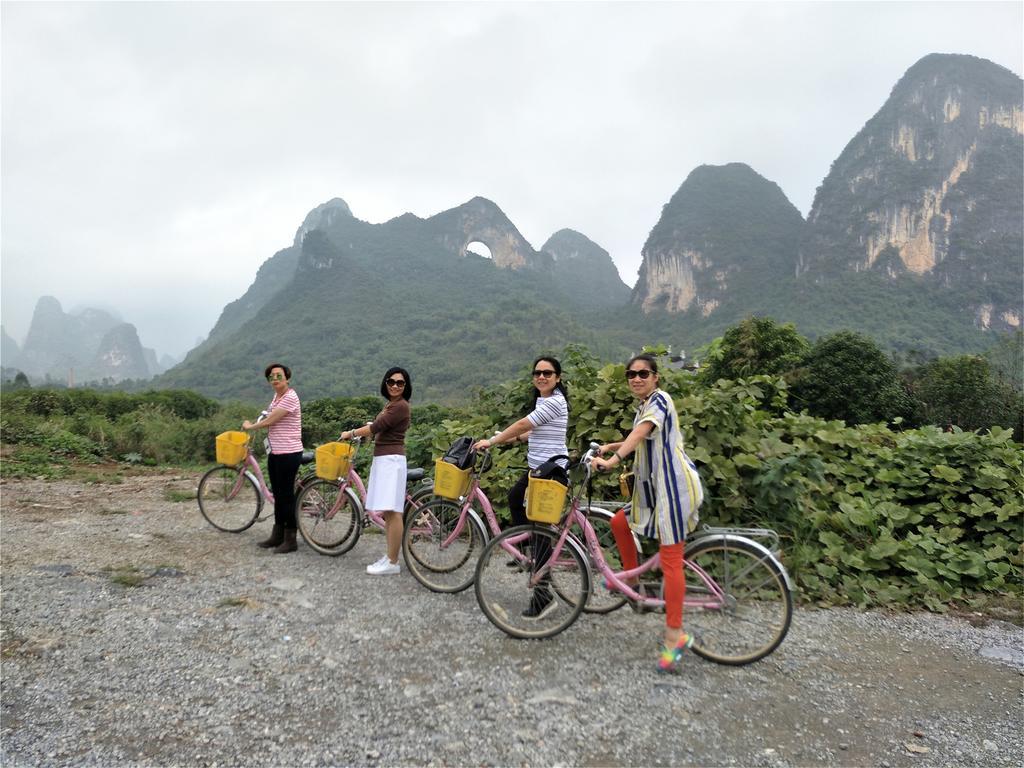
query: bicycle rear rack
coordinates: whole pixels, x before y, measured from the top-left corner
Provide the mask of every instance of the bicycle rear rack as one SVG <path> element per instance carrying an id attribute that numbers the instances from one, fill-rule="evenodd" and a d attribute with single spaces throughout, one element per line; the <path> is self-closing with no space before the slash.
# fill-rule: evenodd
<path id="1" fill-rule="evenodd" d="M 766 540 L 762 544 L 777 557 L 781 554 L 780 538 L 777 532 L 771 529 L 759 528 L 729 527 L 720 527 L 704 525 L 695 532 L 693 538 L 698 538 L 707 535 L 736 535 L 755 540 L 762 539 Z"/>

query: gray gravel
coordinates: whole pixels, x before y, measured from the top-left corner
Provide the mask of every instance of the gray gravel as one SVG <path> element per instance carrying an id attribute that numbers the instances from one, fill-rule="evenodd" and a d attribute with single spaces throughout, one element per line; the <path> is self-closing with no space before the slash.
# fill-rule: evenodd
<path id="1" fill-rule="evenodd" d="M 1024 753 L 1024 632 L 1005 622 L 916 614 L 800 609 L 784 645 L 769 658 L 745 668 L 725 668 L 689 656 L 679 674 L 660 676 L 653 669 L 662 616 L 637 616 L 625 609 L 604 617 L 586 616 L 553 641 L 518 641 L 506 637 L 483 618 L 471 590 L 456 596 L 429 594 L 408 575 L 370 578 L 363 569 L 383 552 L 381 536 L 365 535 L 353 551 L 339 558 L 321 557 L 302 545 L 294 555 L 275 556 L 254 547 L 270 528 L 266 521 L 239 535 L 217 533 L 202 520 L 194 502 L 168 502 L 167 491 L 193 489 L 197 478 L 153 474 L 112 485 L 6 480 L 2 485 L 2 613 L 2 765 L 7 766 L 464 765 L 1021 766 Z M 111 577 L 128 566 L 144 580 L 135 588 L 116 584 Z"/>

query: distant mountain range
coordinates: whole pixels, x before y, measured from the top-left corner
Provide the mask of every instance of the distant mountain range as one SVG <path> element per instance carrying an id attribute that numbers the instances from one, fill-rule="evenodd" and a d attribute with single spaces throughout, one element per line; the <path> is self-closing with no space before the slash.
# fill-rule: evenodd
<path id="1" fill-rule="evenodd" d="M 65 313 L 55 297 L 45 296 L 38 300 L 24 345 L 20 346 L 0 327 L 0 358 L 5 373 L 22 370 L 33 382 L 42 383 L 48 380 L 71 385 L 100 382 L 115 383 L 130 379 L 146 380 L 162 372 L 179 362 L 167 355 L 158 359 L 156 351 L 142 346 L 135 327 L 102 310 L 89 308 L 73 313 Z"/>
<path id="2" fill-rule="evenodd" d="M 273 359 L 291 364 L 302 396 L 374 394 L 383 370 L 396 363 L 411 369 L 417 400 L 461 401 L 475 388 L 503 381 L 523 370 L 536 354 L 579 341 L 604 358 L 622 358 L 649 342 L 692 351 L 750 314 L 792 322 L 811 339 L 843 328 L 864 332 L 889 349 L 933 355 L 980 351 L 996 341 L 996 334 L 1021 328 L 1024 272 L 1024 84 L 1015 74 L 990 62 L 968 56 L 934 54 L 908 69 L 876 115 L 852 138 L 821 183 L 806 221 L 777 185 L 743 163 L 696 167 L 666 204 L 643 247 L 638 282 L 631 288 L 623 283 L 606 251 L 581 233 L 563 228 L 535 250 L 495 203 L 480 197 L 425 219 L 407 213 L 380 225 L 356 219 L 346 201 L 335 198 L 309 212 L 290 245 L 266 260 L 243 296 L 226 306 L 208 338 L 175 367 L 155 379 L 155 385 L 189 387 L 216 397 L 265 398 L 262 367 Z M 481 258 L 468 248 L 476 241 L 488 246 L 492 259 Z"/>

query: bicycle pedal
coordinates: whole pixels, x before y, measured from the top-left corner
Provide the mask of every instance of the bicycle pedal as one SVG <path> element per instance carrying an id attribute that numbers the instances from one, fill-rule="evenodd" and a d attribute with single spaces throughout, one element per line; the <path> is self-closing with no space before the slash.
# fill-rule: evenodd
<path id="1" fill-rule="evenodd" d="M 632 610 L 637 614 L 658 613 L 665 613 L 664 605 L 652 605 L 639 601 L 631 600 L 629 603 Z"/>

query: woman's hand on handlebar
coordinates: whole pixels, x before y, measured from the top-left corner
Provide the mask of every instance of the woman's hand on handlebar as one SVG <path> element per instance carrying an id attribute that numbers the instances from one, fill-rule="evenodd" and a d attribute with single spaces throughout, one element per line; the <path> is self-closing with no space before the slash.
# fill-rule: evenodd
<path id="1" fill-rule="evenodd" d="M 492 445 L 490 439 L 482 439 L 473 444 L 473 450 L 478 451 L 491 449 Z"/>

